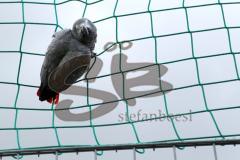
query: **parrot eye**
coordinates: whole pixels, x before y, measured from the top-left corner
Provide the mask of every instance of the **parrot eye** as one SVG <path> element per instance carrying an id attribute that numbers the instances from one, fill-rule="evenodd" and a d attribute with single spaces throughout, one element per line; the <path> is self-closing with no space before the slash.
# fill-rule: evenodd
<path id="1" fill-rule="evenodd" d="M 77 25 L 74 27 L 78 30 L 81 30 L 81 25 Z"/>
<path id="2" fill-rule="evenodd" d="M 82 30 L 80 25 L 76 25 L 76 30 L 79 35 L 81 33 L 81 29 Z"/>

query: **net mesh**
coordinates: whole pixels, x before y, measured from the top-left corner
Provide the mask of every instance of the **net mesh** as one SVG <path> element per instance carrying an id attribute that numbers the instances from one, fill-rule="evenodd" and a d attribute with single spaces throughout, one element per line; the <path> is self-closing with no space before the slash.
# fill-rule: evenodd
<path id="1" fill-rule="evenodd" d="M 58 126 L 55 125 L 56 118 L 55 115 L 56 110 L 54 104 L 50 109 L 42 108 L 36 108 L 33 106 L 30 108 L 19 107 L 18 102 L 22 87 L 27 87 L 37 89 L 38 86 L 22 83 L 20 81 L 20 74 L 25 71 L 21 69 L 23 62 L 22 55 L 30 55 L 42 57 L 45 56 L 43 54 L 26 52 L 24 51 L 23 46 L 24 37 L 26 34 L 26 26 L 31 25 L 48 26 L 55 27 L 55 31 L 63 29 L 58 21 L 58 16 L 57 7 L 71 2 L 71 0 L 59 2 L 55 0 L 51 3 L 28 1 L 20 0 L 22 1 L 5 1 L 0 2 L 0 6 L 6 4 L 21 4 L 22 20 L 19 22 L 6 22 L 1 22 L 0 25 L 22 24 L 21 38 L 19 46 L 19 50 L 9 51 L 11 50 L 1 50 L 0 52 L 9 54 L 18 52 L 20 55 L 18 61 L 18 68 L 16 82 L 9 82 L 1 81 L 0 83 L 17 87 L 13 106 L 1 106 L 1 111 L 7 110 L 11 110 L 15 111 L 14 124 L 12 128 L 1 127 L 0 131 L 12 131 L 16 132 L 17 148 L 9 148 L 1 147 L 2 150 L 10 149 L 39 148 L 44 147 L 67 146 L 62 142 L 58 132 L 59 129 L 67 130 L 73 128 L 91 128 L 94 139 L 96 145 L 106 145 L 99 140 L 99 136 L 96 131 L 97 128 L 120 125 L 129 125 L 135 138 L 135 143 L 145 143 L 140 138 L 136 125 L 145 121 L 164 118 L 169 118 L 175 137 L 171 139 L 166 136 L 160 140 L 152 141 L 150 142 L 160 142 L 183 141 L 190 140 L 213 139 L 222 139 L 235 137 L 239 136 L 239 132 L 228 134 L 223 133 L 219 124 L 214 115 L 215 112 L 230 110 L 236 110 L 240 108 L 239 105 L 231 106 L 227 106 L 220 108 L 210 109 L 205 87 L 220 84 L 226 84 L 239 81 L 239 74 L 237 62 L 237 58 L 238 52 L 234 51 L 230 30 L 239 28 L 239 26 L 228 27 L 225 14 L 223 7 L 229 5 L 238 5 L 240 2 L 232 2 L 226 3 L 219 0 L 213 3 L 190 6 L 185 6 L 185 0 L 181 1 L 181 6 L 178 8 L 170 8 L 158 10 L 152 10 L 151 7 L 152 0 L 149 0 L 147 10 L 135 13 L 125 14 L 119 15 L 115 13 L 119 4 L 118 0 L 115 1 L 113 14 L 108 17 L 94 21 L 95 24 L 112 19 L 113 19 L 115 23 L 116 37 L 115 41 L 104 50 L 98 52 L 96 57 L 101 58 L 102 55 L 106 54 L 111 47 L 118 45 L 120 53 L 118 72 L 86 79 L 86 90 L 87 104 L 82 106 L 72 107 L 70 109 L 79 108 L 85 108 L 90 110 L 90 125 Z M 163 89 L 162 80 L 159 84 L 159 90 L 142 95 L 138 95 L 134 97 L 128 97 L 125 93 L 126 88 L 123 86 L 125 85 L 126 73 L 154 66 L 161 78 L 161 65 L 175 64 L 187 61 L 193 59 L 196 70 L 197 83 L 169 89 Z M 123 123 L 112 123 L 109 119 L 109 123 L 101 124 L 94 124 L 92 117 L 92 112 L 95 106 L 102 105 L 102 103 L 94 104 L 90 104 L 89 87 L 89 80 L 112 76 L 115 74 L 119 74 L 123 84 L 117 87 L 122 87 L 122 97 L 115 101 L 107 102 L 107 103 L 123 102 L 126 110 L 127 121 Z M 121 44 L 124 42 L 132 43 L 150 38 L 154 43 L 153 47 L 155 60 L 153 64 L 127 70 L 121 65 L 123 60 L 123 47 Z M 169 92 L 189 89 L 195 87 L 199 87 L 202 93 L 198 95 L 203 97 L 204 110 L 194 111 L 190 113 L 180 113 L 172 115 L 169 111 L 168 91 Z M 191 47 L 191 57 L 182 59 L 160 63 L 158 56 L 158 49 L 162 47 L 158 45 L 158 39 L 162 37 L 167 37 L 180 35 L 187 34 L 191 37 L 189 43 Z M 234 78 L 219 81 L 209 82 L 202 82 L 199 67 L 200 60 L 220 57 L 221 56 L 231 56 L 234 69 Z M 163 104 L 166 114 L 167 115 L 163 116 L 132 121 L 130 117 L 129 104 L 132 99 L 144 98 L 146 96 L 152 95 L 160 92 L 163 99 Z M 197 136 L 193 135 L 189 137 L 182 136 L 179 129 L 175 124 L 174 117 L 201 114 L 207 113 L 210 117 L 211 123 L 213 122 L 217 135 Z M 194 34 L 205 32 L 221 30 L 226 31 L 227 44 L 229 48 L 229 52 L 204 56 L 196 56 Z M 137 15 L 141 15 L 142 14 L 148 14 L 150 18 L 151 34 L 148 36 L 135 39 L 119 39 L 119 18 Z M 184 14 L 187 26 L 187 30 L 183 32 L 179 32 L 161 35 L 157 35 L 155 31 L 153 14 L 168 11 L 176 11 L 180 9 L 184 10 Z M 190 25 L 189 10 L 193 8 L 203 8 L 209 6 L 216 6 L 220 8 L 223 26 L 200 30 L 192 30 Z M 37 144 L 33 145 L 36 147 L 27 147 L 21 144 L 21 139 L 22 137 L 19 132 L 31 130 L 38 130 L 41 129 L 47 130 L 50 129 L 54 130 L 54 134 L 57 142 L 57 144 L 53 146 L 41 146 Z M 55 23 L 35 23 L 26 21 L 25 16 L 25 4 L 45 5 L 52 6 L 54 10 L 55 18 Z M 30 110 L 37 111 L 51 112 L 52 116 L 52 126 L 30 127 L 26 127 L 22 128 L 17 125 L 20 112 L 26 112 Z M 102 0 L 91 2 L 78 0 L 77 2 L 85 5 L 82 17 L 84 17 L 88 7 L 102 2 Z M 96 62 L 96 58 L 92 65 L 93 67 Z M 80 146 L 83 144 L 77 144 Z"/>

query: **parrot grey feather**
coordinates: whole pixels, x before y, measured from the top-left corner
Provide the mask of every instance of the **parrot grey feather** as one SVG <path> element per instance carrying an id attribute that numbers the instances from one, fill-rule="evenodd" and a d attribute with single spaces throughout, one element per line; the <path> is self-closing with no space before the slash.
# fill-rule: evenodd
<path id="1" fill-rule="evenodd" d="M 68 44 L 67 44 L 70 39 L 69 33 L 70 35 L 72 31 L 68 30 L 62 30 L 64 31 L 56 32 L 53 36 L 54 38 L 48 48 L 46 54 L 42 67 L 40 75 L 41 79 L 42 82 L 46 81 L 47 83 L 47 78 L 50 73 L 56 68 L 61 61 L 62 59 L 67 53 L 68 48 Z"/>
<path id="2" fill-rule="evenodd" d="M 50 44 L 47 50 L 45 58 L 42 66 L 40 75 L 41 79 L 40 93 L 45 87 L 49 88 L 48 83 L 49 77 L 50 75 L 58 66 L 67 61 L 70 56 L 68 54 L 74 53 L 80 56 L 83 55 L 88 55 L 90 56 L 94 53 L 92 53 L 95 46 L 97 34 L 97 30 L 93 23 L 87 19 L 83 18 L 83 19 L 78 20 L 74 23 L 72 31 L 71 29 L 68 29 L 64 30 L 54 33 L 52 42 Z M 85 73 L 81 70 L 77 70 L 79 71 L 75 71 L 74 76 L 73 74 L 74 79 L 79 78 Z M 46 98 L 41 98 L 41 96 L 39 96 L 40 101 L 41 100 L 46 100 Z"/>

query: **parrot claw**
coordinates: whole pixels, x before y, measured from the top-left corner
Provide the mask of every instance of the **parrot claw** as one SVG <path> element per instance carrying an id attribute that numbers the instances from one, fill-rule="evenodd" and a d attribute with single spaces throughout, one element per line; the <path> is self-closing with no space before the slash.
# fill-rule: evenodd
<path id="1" fill-rule="evenodd" d="M 96 53 L 92 52 L 91 57 L 92 58 L 96 57 L 98 55 Z"/>

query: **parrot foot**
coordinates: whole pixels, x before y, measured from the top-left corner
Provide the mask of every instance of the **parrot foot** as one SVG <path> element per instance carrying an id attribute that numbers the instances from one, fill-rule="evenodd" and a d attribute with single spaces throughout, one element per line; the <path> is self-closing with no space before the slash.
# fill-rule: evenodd
<path id="1" fill-rule="evenodd" d="M 98 55 L 96 53 L 92 52 L 91 57 L 92 58 L 96 57 Z"/>

